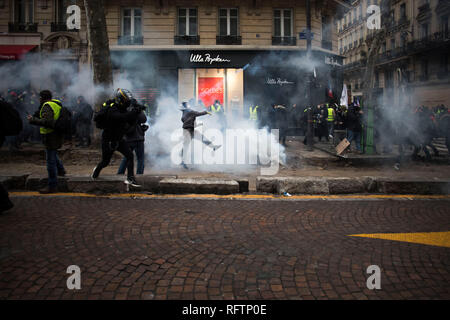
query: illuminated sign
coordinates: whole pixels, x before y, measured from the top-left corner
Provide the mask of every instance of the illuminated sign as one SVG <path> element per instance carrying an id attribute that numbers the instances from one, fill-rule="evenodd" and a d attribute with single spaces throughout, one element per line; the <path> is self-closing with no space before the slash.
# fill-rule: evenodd
<path id="1" fill-rule="evenodd" d="M 202 101 L 205 106 L 209 106 L 213 104 L 215 100 L 219 100 L 222 105 L 223 103 L 224 99 L 224 82 L 222 77 L 198 77 L 198 99 Z"/>
<path id="2" fill-rule="evenodd" d="M 281 86 L 286 85 L 292 85 L 296 83 L 289 81 L 286 79 L 276 78 L 278 79 L 272 78 L 266 78 L 266 79 L 265 83 L 269 85 L 277 85 Z"/>
<path id="3" fill-rule="evenodd" d="M 207 53 L 203 54 L 191 54 L 190 57 L 190 62 L 197 63 L 209 63 L 210 65 L 214 63 L 228 63 L 232 61 L 230 60 L 221 58 L 219 54 L 218 53 L 216 57 L 212 57 L 210 53 Z"/>

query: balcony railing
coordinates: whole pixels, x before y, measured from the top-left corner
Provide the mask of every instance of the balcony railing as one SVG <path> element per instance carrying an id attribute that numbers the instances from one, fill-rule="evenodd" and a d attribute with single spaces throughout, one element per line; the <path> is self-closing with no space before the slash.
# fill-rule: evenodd
<path id="1" fill-rule="evenodd" d="M 200 43 L 200 36 L 196 35 L 197 36 L 185 35 L 176 35 L 178 36 L 174 36 L 174 44 L 177 45 L 199 45 Z"/>
<path id="2" fill-rule="evenodd" d="M 67 31 L 72 32 L 76 32 L 79 30 L 75 29 L 68 29 L 66 23 L 56 23 L 52 22 L 51 25 L 51 32 L 67 32 Z"/>
<path id="3" fill-rule="evenodd" d="M 36 33 L 38 28 L 38 23 L 16 23 L 10 22 L 8 25 L 8 32 L 11 33 Z"/>
<path id="4" fill-rule="evenodd" d="M 119 36 L 118 41 L 118 45 L 143 45 L 143 36 L 132 36 L 126 35 L 128 36 Z"/>
<path id="5" fill-rule="evenodd" d="M 332 41 L 328 40 L 322 40 L 322 48 L 329 50 L 332 50 Z"/>
<path id="6" fill-rule="evenodd" d="M 242 37 L 240 36 L 216 36 L 216 44 L 219 45 L 241 45 L 242 43 Z"/>
<path id="7" fill-rule="evenodd" d="M 281 37 L 275 36 L 273 37 L 272 38 L 272 45 L 293 46 L 297 45 L 296 44 L 296 37 Z"/>

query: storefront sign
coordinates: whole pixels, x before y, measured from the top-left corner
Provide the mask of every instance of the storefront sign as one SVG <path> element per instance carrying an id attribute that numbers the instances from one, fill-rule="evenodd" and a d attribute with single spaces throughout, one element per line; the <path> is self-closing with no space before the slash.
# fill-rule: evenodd
<path id="1" fill-rule="evenodd" d="M 219 54 L 216 55 L 218 56 L 212 57 L 210 53 L 206 53 L 204 54 L 191 54 L 190 57 L 190 62 L 197 63 L 209 63 L 210 65 L 214 63 L 228 63 L 232 61 L 230 60 L 221 58 Z"/>
<path id="2" fill-rule="evenodd" d="M 266 78 L 266 79 L 265 83 L 269 85 L 277 85 L 281 86 L 286 85 L 292 85 L 296 83 L 289 81 L 286 79 L 276 78 L 278 79 L 272 78 Z"/>
<path id="3" fill-rule="evenodd" d="M 224 79 L 221 77 L 198 77 L 198 99 L 202 101 L 205 106 L 209 106 L 213 104 L 215 100 L 219 100 L 221 104 L 223 104 L 224 90 Z"/>
<path id="4" fill-rule="evenodd" d="M 337 66 L 341 66 L 337 61 L 337 59 L 333 57 L 327 56 L 325 58 L 325 64 L 333 65 Z"/>

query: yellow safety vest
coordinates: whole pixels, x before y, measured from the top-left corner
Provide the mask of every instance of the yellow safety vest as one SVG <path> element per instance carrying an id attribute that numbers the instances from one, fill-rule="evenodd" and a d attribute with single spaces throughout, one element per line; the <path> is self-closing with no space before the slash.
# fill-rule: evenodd
<path id="1" fill-rule="evenodd" d="M 49 105 L 52 109 L 54 114 L 54 120 L 55 120 L 59 119 L 61 107 L 55 102 L 61 102 L 58 100 L 53 100 L 44 103 L 40 111 L 40 117 L 42 120 L 42 112 L 43 108 L 45 105 Z M 40 133 L 43 134 L 48 134 L 54 131 L 54 129 L 44 127 L 40 127 Z"/>
<path id="2" fill-rule="evenodd" d="M 217 110 L 214 105 L 211 105 L 211 108 L 212 112 L 215 112 L 213 113 L 218 112 L 221 110 L 221 106 L 219 105 L 217 106 Z"/>
<path id="3" fill-rule="evenodd" d="M 328 108 L 328 120 L 329 122 L 333 122 L 334 121 L 333 108 Z"/>
<path id="4" fill-rule="evenodd" d="M 260 106 L 256 106 L 252 109 L 251 105 L 249 108 L 249 112 L 250 116 L 249 119 L 252 120 L 256 120 L 254 121 L 258 120 L 258 117 L 257 110 L 259 107 Z"/>

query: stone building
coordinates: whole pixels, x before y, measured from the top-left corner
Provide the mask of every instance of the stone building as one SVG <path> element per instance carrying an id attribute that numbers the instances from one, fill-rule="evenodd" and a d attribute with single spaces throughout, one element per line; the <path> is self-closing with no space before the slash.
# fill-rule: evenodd
<path id="1" fill-rule="evenodd" d="M 373 82 L 373 88 L 380 98 L 378 102 L 387 105 L 406 105 L 413 107 L 423 105 L 431 107 L 442 104 L 449 106 L 450 98 L 450 75 L 449 70 L 450 58 L 450 35 L 449 30 L 450 0 L 390 0 L 389 21 L 383 21 L 382 27 L 387 28 L 386 37 L 377 56 Z M 339 53 L 345 56 L 343 69 L 344 80 L 354 97 L 362 96 L 361 84 L 366 61 L 368 48 L 366 41 L 375 32 L 367 28 L 367 19 L 374 12 L 366 9 L 371 5 L 380 5 L 379 0 L 358 0 L 352 2 L 352 8 L 337 23 Z"/>
<path id="2" fill-rule="evenodd" d="M 311 0 L 312 55 L 315 62 L 313 66 L 306 63 L 306 0 L 200 0 L 196 1 L 176 0 L 105 0 L 108 37 L 115 74 L 124 73 L 132 78 L 138 95 L 153 101 L 163 93 L 169 94 L 181 101 L 191 99 L 202 99 L 206 106 L 216 99 L 220 100 L 228 111 L 242 113 L 248 104 L 295 103 L 301 105 L 305 103 L 306 83 L 312 80 L 312 103 L 321 103 L 340 94 L 339 72 L 342 58 L 338 53 L 338 40 L 336 30 L 336 15 L 340 10 L 342 0 Z M 82 66 L 90 63 L 85 14 L 82 0 L 0 0 L 0 64 L 10 63 L 23 58 L 26 52 L 41 52 L 46 55 L 70 62 L 75 71 Z M 67 30 L 65 22 L 67 18 L 66 8 L 74 4 L 81 7 L 81 30 Z"/>

